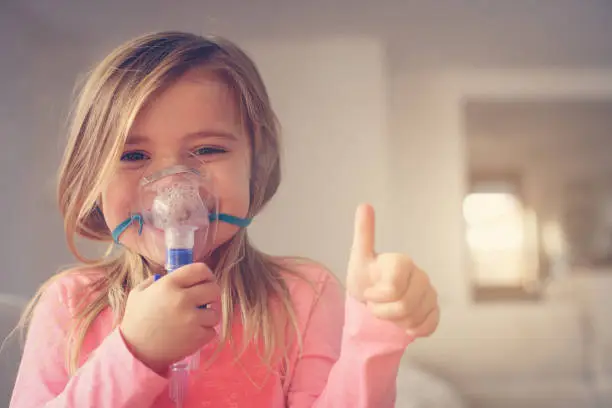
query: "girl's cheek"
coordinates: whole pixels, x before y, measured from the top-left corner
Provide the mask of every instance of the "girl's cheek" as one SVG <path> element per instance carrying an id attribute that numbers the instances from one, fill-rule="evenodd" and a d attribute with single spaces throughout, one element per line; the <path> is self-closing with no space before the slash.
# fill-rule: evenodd
<path id="1" fill-rule="evenodd" d="M 136 208 L 138 199 L 135 193 L 137 186 L 133 186 L 129 183 L 122 182 L 118 180 L 115 182 L 111 182 L 102 196 L 102 206 L 109 228 L 113 228 L 120 223 L 132 213 L 138 209 Z"/>

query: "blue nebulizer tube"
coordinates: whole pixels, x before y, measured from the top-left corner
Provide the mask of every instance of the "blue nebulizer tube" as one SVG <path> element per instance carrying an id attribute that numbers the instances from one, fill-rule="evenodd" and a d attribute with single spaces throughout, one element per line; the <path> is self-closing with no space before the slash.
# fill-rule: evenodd
<path id="1" fill-rule="evenodd" d="M 178 268 L 193 263 L 193 252 L 195 228 L 186 226 L 168 227 L 165 230 L 166 252 L 166 269 L 169 274 Z M 189 372 L 199 368 L 200 352 L 196 351 L 193 355 L 187 357 L 181 361 L 171 365 L 170 396 L 177 408 L 183 408 L 183 403 L 187 393 L 189 377 Z"/>

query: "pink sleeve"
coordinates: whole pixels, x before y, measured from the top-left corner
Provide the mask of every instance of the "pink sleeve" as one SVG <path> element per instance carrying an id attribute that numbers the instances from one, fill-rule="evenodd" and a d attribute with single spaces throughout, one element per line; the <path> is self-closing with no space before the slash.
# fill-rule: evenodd
<path id="1" fill-rule="evenodd" d="M 51 285 L 43 294 L 35 310 L 30 326 L 11 402 L 9 408 L 104 408 L 151 407 L 154 401 L 167 384 L 167 380 L 159 376 L 145 366 L 130 353 L 118 329 L 111 332 L 92 353 L 89 358 L 77 371 L 74 376 L 69 377 L 65 364 L 65 349 L 67 341 L 67 335 L 71 322 L 71 312 L 67 302 L 66 288 L 58 282 Z"/>
<path id="2" fill-rule="evenodd" d="M 393 323 L 377 319 L 367 310 L 366 306 L 347 295 L 344 301 L 340 286 L 328 275 L 322 287 L 320 297 L 312 308 L 309 321 L 304 333 L 303 354 L 296 362 L 288 392 L 288 406 L 292 408 L 373 407 L 381 408 L 394 407 L 396 395 L 396 379 L 401 358 L 411 339 L 407 334 Z"/>

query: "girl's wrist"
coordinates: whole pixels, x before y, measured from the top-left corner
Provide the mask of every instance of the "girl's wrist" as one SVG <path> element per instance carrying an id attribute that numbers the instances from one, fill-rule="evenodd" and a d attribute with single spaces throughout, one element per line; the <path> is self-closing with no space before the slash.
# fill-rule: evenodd
<path id="1" fill-rule="evenodd" d="M 148 368 L 153 371 L 157 374 L 163 377 L 168 377 L 169 373 L 170 364 L 154 360 L 148 357 L 137 348 L 126 336 L 121 327 L 119 327 L 119 331 L 124 342 L 128 350 L 132 355 L 135 358 Z"/>

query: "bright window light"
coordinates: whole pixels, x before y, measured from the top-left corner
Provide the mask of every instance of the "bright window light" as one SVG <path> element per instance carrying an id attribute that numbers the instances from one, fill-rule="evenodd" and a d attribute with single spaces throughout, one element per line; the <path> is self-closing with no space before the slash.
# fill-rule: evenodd
<path id="1" fill-rule="evenodd" d="M 476 192 L 468 195 L 464 200 L 463 211 L 466 222 L 466 238 L 471 258 L 473 274 L 479 285 L 491 286 L 522 285 L 533 275 L 534 268 L 537 268 L 537 252 L 531 249 L 537 245 L 533 238 L 535 231 L 531 227 L 535 220 L 531 213 L 525 211 L 521 202 L 514 194 L 503 192 Z"/>

